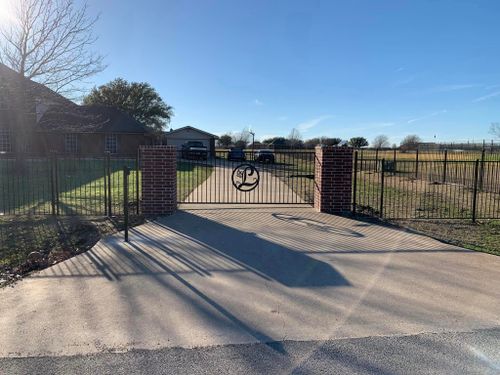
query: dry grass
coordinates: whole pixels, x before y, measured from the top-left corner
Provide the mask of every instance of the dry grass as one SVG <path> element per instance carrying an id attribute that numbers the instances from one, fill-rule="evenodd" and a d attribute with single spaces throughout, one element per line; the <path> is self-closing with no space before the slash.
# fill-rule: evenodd
<path id="1" fill-rule="evenodd" d="M 476 223 L 469 221 L 459 221 L 427 220 L 423 221 L 419 220 L 401 220 L 392 222 L 398 225 L 415 230 L 419 232 L 448 243 L 474 250 L 488 253 L 500 256 L 500 220 L 480 221 Z"/>
<path id="2" fill-rule="evenodd" d="M 0 219 L 0 286 L 8 284 L 35 270 L 42 269 L 79 254 L 88 250 L 102 237 L 116 232 L 122 228 L 122 221 L 105 218 L 83 218 L 74 216 L 70 217 L 40 216 L 15 216 Z M 131 216 L 131 225 L 136 225 L 144 221 L 140 217 Z"/>

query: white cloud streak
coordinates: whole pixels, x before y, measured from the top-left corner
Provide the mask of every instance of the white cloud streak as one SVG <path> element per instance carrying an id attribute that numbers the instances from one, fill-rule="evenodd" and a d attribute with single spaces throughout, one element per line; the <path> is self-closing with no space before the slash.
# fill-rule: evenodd
<path id="1" fill-rule="evenodd" d="M 440 110 L 442 111 L 437 111 L 426 115 L 408 120 L 407 123 L 409 124 L 426 119 L 437 116 L 439 115 L 447 112 L 447 110 Z"/>
<path id="2" fill-rule="evenodd" d="M 316 126 L 320 123 L 325 120 L 334 117 L 330 115 L 322 115 L 324 116 L 317 117 L 307 121 L 300 123 L 297 125 L 297 129 L 302 132 L 306 132 L 310 129 Z"/>
<path id="3" fill-rule="evenodd" d="M 481 86 L 480 85 L 474 84 L 449 84 L 447 85 L 442 85 L 434 87 L 430 89 L 429 88 L 429 92 L 437 92 L 435 93 L 442 92 L 450 92 L 462 90 L 477 87 Z"/>
<path id="4" fill-rule="evenodd" d="M 495 91 L 495 92 L 479 97 L 471 101 L 474 103 L 479 102 L 490 99 L 496 97 L 500 95 L 500 91 Z"/>

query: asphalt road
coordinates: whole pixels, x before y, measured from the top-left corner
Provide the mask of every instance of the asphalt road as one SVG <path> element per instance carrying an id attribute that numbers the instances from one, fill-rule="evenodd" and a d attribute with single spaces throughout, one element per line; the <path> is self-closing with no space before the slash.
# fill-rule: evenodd
<path id="1" fill-rule="evenodd" d="M 156 350 L 134 350 L 124 353 L 107 353 L 88 355 L 53 357 L 9 358 L 0 359 L 0 374 L 223 374 L 289 374 L 431 374 L 500 374 L 500 327 L 498 328 L 462 333 L 430 333 L 407 336 L 370 337 L 353 339 L 342 339 L 327 341 L 307 341 L 301 342 L 291 341 L 198 348 L 193 349 L 171 348 Z"/>

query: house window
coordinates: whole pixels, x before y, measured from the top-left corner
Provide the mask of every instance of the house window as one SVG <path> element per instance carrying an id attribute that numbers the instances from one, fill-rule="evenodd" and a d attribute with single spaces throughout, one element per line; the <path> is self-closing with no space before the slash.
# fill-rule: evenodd
<path id="1" fill-rule="evenodd" d="M 114 134 L 107 134 L 105 137 L 105 151 L 113 154 L 117 153 L 117 136 Z"/>
<path id="2" fill-rule="evenodd" d="M 77 134 L 72 133 L 70 134 L 65 134 L 64 142 L 65 148 L 65 152 L 70 153 L 76 153 L 78 150 L 78 139 Z"/>
<path id="3" fill-rule="evenodd" d="M 11 136 L 10 130 L 8 129 L 0 129 L 0 152 L 4 153 L 12 151 Z"/>

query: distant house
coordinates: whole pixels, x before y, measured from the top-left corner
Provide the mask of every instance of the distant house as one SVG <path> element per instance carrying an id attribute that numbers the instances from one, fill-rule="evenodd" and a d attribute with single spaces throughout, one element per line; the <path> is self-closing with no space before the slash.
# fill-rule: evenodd
<path id="1" fill-rule="evenodd" d="M 41 153 L 56 152 L 61 154 L 102 155 L 107 151 L 117 155 L 135 155 L 139 145 L 153 143 L 153 135 L 149 129 L 131 116 L 116 108 L 103 106 L 80 106 L 40 84 L 25 78 L 4 65 L 0 63 L 0 153 L 13 153 L 20 152 Z"/>
<path id="2" fill-rule="evenodd" d="M 182 145 L 189 141 L 201 141 L 207 149 L 210 155 L 215 155 L 215 142 L 218 136 L 199 129 L 195 128 L 191 126 L 186 126 L 181 128 L 169 131 L 164 133 L 163 143 L 169 145 L 175 145 L 179 149 L 181 149 Z"/>

